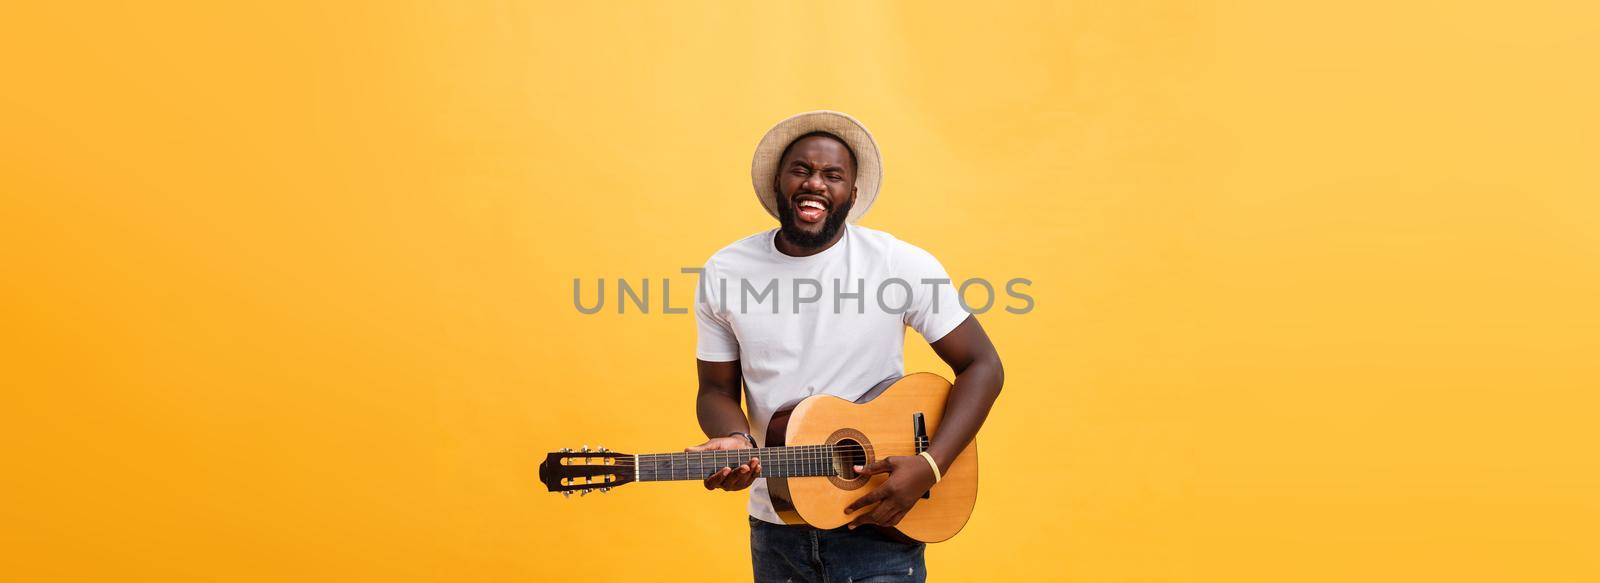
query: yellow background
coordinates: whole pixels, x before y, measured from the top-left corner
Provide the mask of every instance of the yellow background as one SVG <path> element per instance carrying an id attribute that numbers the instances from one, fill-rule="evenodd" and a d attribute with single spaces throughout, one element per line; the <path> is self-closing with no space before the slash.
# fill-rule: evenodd
<path id="1" fill-rule="evenodd" d="M 546 450 L 589 443 L 632 452 L 666 451 L 696 442 L 691 318 L 674 314 L 579 314 L 570 301 L 572 278 L 673 278 L 731 240 L 771 226 L 747 183 L 750 150 L 768 125 L 797 110 L 848 110 L 876 132 L 886 159 L 883 194 L 864 222 L 933 251 L 955 277 L 1032 278 L 1036 311 L 983 317 L 1008 369 L 1006 390 L 981 435 L 984 477 L 977 513 L 961 536 L 928 551 L 935 580 L 1206 581 L 1592 581 L 1600 578 L 1600 464 L 1596 460 L 1600 337 L 1599 16 L 1592 2 L 1451 3 L 1117 2 L 1047 5 L 888 3 L 192 3 L 36 3 L 0 9 L 0 241 L 4 467 L 0 484 L 0 570 L 8 580 L 561 580 L 742 580 L 750 577 L 742 495 L 704 493 L 695 483 L 637 485 L 572 501 L 541 491 L 533 467 Z M 914 335 L 907 369 L 948 372 Z"/>

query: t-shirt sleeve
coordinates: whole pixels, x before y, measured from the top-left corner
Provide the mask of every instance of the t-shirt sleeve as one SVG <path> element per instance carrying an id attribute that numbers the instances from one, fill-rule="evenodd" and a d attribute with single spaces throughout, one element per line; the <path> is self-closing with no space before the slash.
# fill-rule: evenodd
<path id="1" fill-rule="evenodd" d="M 906 325 L 918 331 L 928 343 L 936 342 L 963 322 L 969 315 L 962 305 L 953 282 L 939 261 L 926 251 L 909 244 L 904 244 L 898 255 L 898 276 L 910 284 L 912 290 L 910 306 L 903 316 Z"/>
<path id="2" fill-rule="evenodd" d="M 710 362 L 726 362 L 738 360 L 740 355 L 739 346 L 731 325 L 718 309 L 722 304 L 716 294 L 716 275 L 712 265 L 708 262 L 700 276 L 700 280 L 696 286 L 695 317 L 697 325 L 697 336 L 696 355 L 699 360 Z"/>

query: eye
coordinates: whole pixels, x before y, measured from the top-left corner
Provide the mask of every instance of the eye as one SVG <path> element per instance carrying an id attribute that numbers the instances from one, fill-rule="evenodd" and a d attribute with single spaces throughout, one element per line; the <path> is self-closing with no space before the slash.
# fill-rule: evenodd
<path id="1" fill-rule="evenodd" d="M 829 174 L 827 178 L 831 181 L 836 182 L 842 181 L 842 176 L 834 174 L 836 175 L 830 175 Z"/>
<path id="2" fill-rule="evenodd" d="M 792 169 L 790 173 L 795 176 L 807 176 L 809 173 L 805 169 L 796 167 L 797 168 Z"/>

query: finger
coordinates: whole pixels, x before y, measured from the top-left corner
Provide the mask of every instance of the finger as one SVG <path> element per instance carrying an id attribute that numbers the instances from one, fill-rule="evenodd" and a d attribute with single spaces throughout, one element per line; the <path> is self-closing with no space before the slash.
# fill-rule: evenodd
<path id="1" fill-rule="evenodd" d="M 705 451 L 711 448 L 710 442 L 706 442 L 706 443 L 699 445 L 685 448 L 684 452 L 694 452 Z"/>
<path id="2" fill-rule="evenodd" d="M 909 509 L 892 508 L 886 510 L 876 519 L 874 523 L 886 527 L 893 527 L 908 513 Z"/>
<path id="3" fill-rule="evenodd" d="M 870 523 L 881 526 L 890 527 L 896 525 L 903 516 L 908 512 L 909 508 L 901 508 L 895 500 L 889 499 L 880 504 L 869 513 L 871 516 Z"/>
<path id="4" fill-rule="evenodd" d="M 746 463 L 739 466 L 736 471 L 741 475 L 753 473 L 755 471 L 759 468 L 759 459 L 752 457 L 749 462 Z"/>
<path id="5" fill-rule="evenodd" d="M 891 465 L 888 458 L 885 458 L 864 466 L 859 465 L 854 467 L 855 471 L 859 474 L 864 475 L 872 475 L 882 473 L 888 473 L 891 469 Z"/>
<path id="6" fill-rule="evenodd" d="M 879 524 L 879 512 L 875 509 L 874 511 L 864 513 L 853 520 L 848 524 L 848 529 L 853 530 L 859 526 L 867 524 Z"/>
<path id="7" fill-rule="evenodd" d="M 739 489 L 751 486 L 760 473 L 760 466 L 758 461 L 748 465 L 749 469 L 747 473 L 741 474 L 737 477 L 740 483 Z"/>
<path id="8" fill-rule="evenodd" d="M 872 463 L 866 464 L 866 466 L 850 466 L 860 476 L 871 476 L 880 472 L 885 471 L 886 467 L 881 465 L 887 460 L 879 460 Z"/>
<path id="9" fill-rule="evenodd" d="M 845 508 L 844 512 L 848 514 L 853 512 L 860 508 L 862 508 L 878 502 L 888 495 L 888 488 L 878 488 L 853 502 Z"/>
<path id="10" fill-rule="evenodd" d="M 727 468 L 725 468 L 714 473 L 705 480 L 705 485 L 708 490 L 717 488 L 722 486 L 726 479 L 731 473 Z"/>
<path id="11" fill-rule="evenodd" d="M 909 513 L 909 509 L 896 514 L 889 519 L 885 526 L 895 526 Z"/>
<path id="12" fill-rule="evenodd" d="M 762 467 L 759 458 L 752 458 L 751 464 L 753 472 L 752 471 L 752 476 L 760 476 Z"/>

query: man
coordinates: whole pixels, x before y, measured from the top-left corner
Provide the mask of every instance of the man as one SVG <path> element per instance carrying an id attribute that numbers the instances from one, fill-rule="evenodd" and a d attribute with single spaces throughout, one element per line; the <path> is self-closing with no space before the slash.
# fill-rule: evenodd
<path id="1" fill-rule="evenodd" d="M 706 488 L 734 491 L 753 486 L 749 504 L 753 566 L 756 581 L 868 581 L 880 576 L 925 581 L 924 545 L 893 539 L 876 528 L 894 526 L 937 481 L 932 462 L 943 473 L 973 439 L 1002 387 L 1001 360 L 976 318 L 964 311 L 944 269 L 929 253 L 884 233 L 853 224 L 873 203 L 882 177 L 879 153 L 871 134 L 854 118 L 835 111 L 802 112 L 775 125 L 758 144 L 751 175 L 760 201 L 779 221 L 779 227 L 735 242 L 714 254 L 705 266 L 697 296 L 698 420 L 710 440 L 687 451 L 752 448 L 764 437 L 772 412 L 791 400 L 825 392 L 853 401 L 879 382 L 903 375 L 904 328 L 910 326 L 921 334 L 957 375 L 942 422 L 929 446 L 932 463 L 924 456 L 890 457 L 856 469 L 864 474 L 890 474 L 882 485 L 856 501 L 846 510 L 867 509 L 845 527 L 828 531 L 784 524 L 770 504 L 757 457 L 736 469 L 726 468 L 704 479 Z M 741 410 L 741 392 L 749 410 Z"/>

